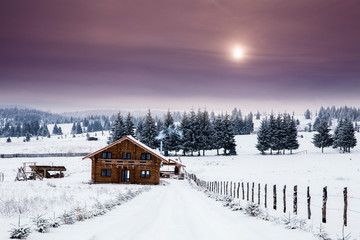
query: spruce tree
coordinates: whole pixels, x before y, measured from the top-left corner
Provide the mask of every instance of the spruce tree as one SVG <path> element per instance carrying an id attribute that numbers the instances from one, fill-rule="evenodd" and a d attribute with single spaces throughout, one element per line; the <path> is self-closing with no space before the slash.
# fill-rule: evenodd
<path id="1" fill-rule="evenodd" d="M 223 121 L 224 133 L 222 141 L 222 146 L 224 150 L 224 154 L 226 155 L 228 154 L 232 155 L 236 155 L 236 151 L 235 146 L 236 148 L 235 138 L 231 124 L 230 120 L 230 116 L 226 113 L 224 118 Z M 227 152 L 228 151 L 230 152 Z"/>
<path id="2" fill-rule="evenodd" d="M 261 153 L 261 154 L 265 155 L 265 151 L 267 151 L 270 147 L 270 140 L 269 138 L 270 134 L 269 122 L 267 119 L 263 119 L 261 122 L 261 124 L 259 130 L 257 134 L 257 142 L 256 147 Z"/>
<path id="3" fill-rule="evenodd" d="M 108 143 L 112 143 L 126 136 L 125 126 L 123 120 L 121 113 L 119 112 L 111 129 L 110 134 L 109 140 Z"/>
<path id="4" fill-rule="evenodd" d="M 76 134 L 76 125 L 74 121 L 71 131 L 71 134 Z"/>
<path id="5" fill-rule="evenodd" d="M 52 134 L 54 135 L 58 135 L 59 130 L 57 125 L 56 122 L 53 128 Z"/>
<path id="6" fill-rule="evenodd" d="M 186 112 L 184 112 L 180 125 L 180 130 L 182 134 L 182 140 L 181 138 L 183 153 L 184 157 L 188 151 L 189 153 L 191 144 L 191 139 L 190 122 L 188 116 Z"/>
<path id="7" fill-rule="evenodd" d="M 287 138 L 286 149 L 289 150 L 290 150 L 290 154 L 292 154 L 292 151 L 297 149 L 299 148 L 299 144 L 297 139 L 298 135 L 297 128 L 296 120 L 292 117 L 290 120 L 290 115 L 288 119 L 289 121 L 289 127 L 287 132 L 288 136 Z"/>
<path id="8" fill-rule="evenodd" d="M 131 136 L 135 137 L 134 128 L 133 118 L 129 112 L 125 121 L 125 134 Z"/>
<path id="9" fill-rule="evenodd" d="M 143 128 L 142 135 L 141 133 L 143 143 L 151 148 L 155 149 L 158 145 L 158 140 L 157 142 L 156 138 L 158 134 L 155 123 L 154 119 L 152 118 L 150 108 L 149 110 L 144 123 Z"/>
<path id="10" fill-rule="evenodd" d="M 76 134 L 82 134 L 83 133 L 82 129 L 81 124 L 80 122 L 77 122 L 76 127 Z"/>
<path id="11" fill-rule="evenodd" d="M 304 114 L 306 120 L 307 119 L 311 119 L 311 113 L 309 109 L 307 109 Z"/>
<path id="12" fill-rule="evenodd" d="M 357 143 L 357 141 L 355 137 L 355 131 L 354 127 L 352 123 L 349 119 L 346 118 L 343 122 L 343 123 L 340 129 L 339 129 L 341 132 L 340 137 L 338 140 L 338 145 L 343 148 L 343 152 L 350 152 L 350 149 L 355 147 Z"/>
<path id="13" fill-rule="evenodd" d="M 163 143 L 163 147 L 164 155 L 167 156 L 169 155 L 169 151 L 175 150 L 174 149 L 174 145 L 177 143 L 175 143 L 173 138 L 175 137 L 174 134 L 175 129 L 174 120 L 170 111 L 169 110 L 165 116 L 164 115 L 163 129 L 162 129 L 160 134 L 161 136 L 160 141 L 164 142 Z"/>
<path id="14" fill-rule="evenodd" d="M 203 152 L 203 157 L 205 154 L 205 150 L 210 150 L 212 149 L 213 135 L 214 132 L 213 127 L 210 121 L 209 113 L 205 110 L 204 112 L 199 111 L 198 114 L 197 119 L 199 127 L 198 129 L 199 131 L 199 147 Z"/>
<path id="15" fill-rule="evenodd" d="M 270 149 L 270 153 L 271 155 L 273 150 L 277 150 L 278 143 L 277 136 L 277 126 L 275 117 L 273 113 L 271 113 L 269 117 L 269 139 Z"/>
<path id="16" fill-rule="evenodd" d="M 222 144 L 224 133 L 224 125 L 222 120 L 222 116 L 220 115 L 218 115 L 213 123 L 214 132 L 213 141 L 213 146 L 217 151 L 217 155 L 219 155 L 219 151 L 222 147 L 223 146 Z"/>
<path id="17" fill-rule="evenodd" d="M 313 141 L 314 146 L 322 149 L 322 153 L 325 152 L 323 151 L 325 147 L 329 147 L 333 145 L 334 141 L 330 133 L 330 129 L 328 125 L 327 121 L 323 120 L 319 125 L 317 128 L 317 132 L 319 133 L 314 134 Z"/>

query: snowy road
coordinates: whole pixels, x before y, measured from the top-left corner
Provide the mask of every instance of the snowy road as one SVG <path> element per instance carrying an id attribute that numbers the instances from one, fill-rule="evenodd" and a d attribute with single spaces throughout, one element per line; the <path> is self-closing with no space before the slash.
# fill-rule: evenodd
<path id="1" fill-rule="evenodd" d="M 271 240 L 288 239 L 297 240 L 316 239 L 309 233 L 296 230 L 288 230 L 281 226 L 268 222 L 246 216 L 242 213 L 238 212 L 233 212 L 226 208 L 222 207 L 220 203 L 208 198 L 202 193 L 191 188 L 187 181 L 170 180 L 170 185 L 164 186 L 154 186 L 151 191 L 144 193 L 127 203 L 121 206 L 103 216 L 68 226 L 63 226 L 58 229 L 52 229 L 50 233 L 44 234 L 32 234 L 28 239 L 35 240 L 105 240 L 113 239 L 130 240 L 145 240 L 154 239 L 158 240 L 167 239 L 184 239 L 188 240 L 197 239 L 236 239 L 253 240 L 251 239 Z"/>

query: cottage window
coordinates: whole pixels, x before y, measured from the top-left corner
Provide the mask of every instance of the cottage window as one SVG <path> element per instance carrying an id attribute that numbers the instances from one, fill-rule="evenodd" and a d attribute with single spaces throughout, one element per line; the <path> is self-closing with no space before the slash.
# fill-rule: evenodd
<path id="1" fill-rule="evenodd" d="M 122 155 L 122 159 L 131 159 L 131 153 L 123 153 Z"/>
<path id="2" fill-rule="evenodd" d="M 101 172 L 101 176 L 106 177 L 111 177 L 111 169 L 102 169 Z"/>
<path id="3" fill-rule="evenodd" d="M 147 153 L 142 153 L 141 156 L 141 160 L 151 160 L 151 154 Z"/>
<path id="4" fill-rule="evenodd" d="M 112 157 L 112 153 L 110 152 L 103 152 L 102 154 L 102 158 L 105 159 L 111 159 Z"/>
<path id="5" fill-rule="evenodd" d="M 147 171 L 143 170 L 142 169 L 140 176 L 142 178 L 150 178 L 150 171 L 146 170 Z"/>

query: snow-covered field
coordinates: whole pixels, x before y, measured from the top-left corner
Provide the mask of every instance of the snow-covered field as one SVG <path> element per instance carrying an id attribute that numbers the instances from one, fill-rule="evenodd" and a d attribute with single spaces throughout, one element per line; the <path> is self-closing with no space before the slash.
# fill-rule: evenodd
<path id="1" fill-rule="evenodd" d="M 311 142 L 313 133 L 300 132 L 303 138 L 299 138 L 300 148 L 292 155 L 262 155 L 255 149 L 256 135 L 246 136 L 236 136 L 238 156 L 216 156 L 214 152 L 207 152 L 208 156 L 181 157 L 189 173 L 194 173 L 201 179 L 207 181 L 223 181 L 244 182 L 255 183 L 255 196 L 257 196 L 258 183 L 261 183 L 261 202 L 264 203 L 264 185 L 268 183 L 268 205 L 272 207 L 272 185 L 277 184 L 278 211 L 274 212 L 269 210 L 272 215 L 283 215 L 282 192 L 283 186 L 287 184 L 287 206 L 288 212 L 292 213 L 292 197 L 294 185 L 298 185 L 298 216 L 307 219 L 306 190 L 309 185 L 312 198 L 312 222 L 315 228 L 320 226 L 321 216 L 322 190 L 326 185 L 328 189 L 327 216 L 327 223 L 322 226 L 334 237 L 341 234 L 342 228 L 343 200 L 343 188 L 348 187 L 349 198 L 348 225 L 344 232 L 351 233 L 354 239 L 360 239 L 360 146 L 355 147 L 350 154 L 344 154 L 332 148 L 326 148 L 323 155 L 320 149 L 314 147 Z M 360 142 L 360 136 L 357 132 L 357 138 Z"/>
<path id="2" fill-rule="evenodd" d="M 350 154 L 343 154 L 336 150 L 329 148 L 325 149 L 325 153 L 321 155 L 321 150 L 314 147 L 311 142 L 313 133 L 307 133 L 301 132 L 300 147 L 293 155 L 262 155 L 255 149 L 256 135 L 244 136 L 236 136 L 238 156 L 216 156 L 214 151 L 206 152 L 207 156 L 181 157 L 186 166 L 187 171 L 194 173 L 203 180 L 212 181 L 254 182 L 261 185 L 268 184 L 268 205 L 272 205 L 272 185 L 276 184 L 278 188 L 278 209 L 282 209 L 282 191 L 283 185 L 287 184 L 287 206 L 290 213 L 292 208 L 292 189 L 294 185 L 298 185 L 299 191 L 299 217 L 306 218 L 306 187 L 310 186 L 312 198 L 312 223 L 315 229 L 320 225 L 321 215 L 321 196 L 323 187 L 328 186 L 328 223 L 324 225 L 326 230 L 335 240 L 337 235 L 341 236 L 343 202 L 342 197 L 343 187 L 348 187 L 349 199 L 348 226 L 345 230 L 346 234 L 351 232 L 353 239 L 360 239 L 360 146 L 355 147 Z M 81 156 L 72 158 L 24 158 L 0 159 L 0 172 L 5 174 L 5 181 L 0 183 L 0 239 L 8 239 L 11 224 L 16 224 L 19 213 L 23 224 L 31 223 L 31 218 L 39 214 L 51 217 L 73 209 L 79 207 L 91 208 L 97 202 L 104 203 L 115 198 L 120 194 L 124 194 L 130 189 L 138 189 L 140 186 L 130 185 L 102 184 L 90 185 L 86 183 L 90 180 L 90 160 L 81 160 Z M 201 227 L 201 220 L 206 224 L 210 224 L 206 217 L 194 220 L 192 224 L 200 229 L 193 228 L 189 230 L 190 224 L 183 223 L 184 218 L 193 216 L 190 211 L 195 211 L 193 207 L 185 208 L 192 202 L 186 202 L 185 198 L 174 205 L 167 202 L 176 200 L 176 191 L 194 191 L 186 197 L 195 198 L 200 193 L 189 189 L 184 182 L 179 186 L 177 182 L 172 182 L 164 188 L 153 186 L 151 191 L 140 196 L 122 206 L 104 216 L 54 230 L 57 234 L 52 233 L 33 235 L 33 239 L 59 239 L 55 236 L 68 236 L 73 231 L 94 227 L 93 222 L 108 224 L 112 221 L 123 214 L 130 218 L 131 210 L 140 208 L 142 201 L 164 201 L 160 204 L 151 205 L 152 208 L 163 206 L 172 213 L 163 212 L 159 215 L 167 218 L 185 211 L 178 220 L 167 220 L 161 224 L 167 225 L 175 224 L 191 239 L 191 232 L 200 238 L 193 239 L 215 239 L 216 234 L 211 235 L 203 234 L 198 235 L 200 230 L 206 231 L 206 227 Z M 7 143 L 5 138 L 0 139 L 0 153 L 37 153 L 60 152 L 92 152 L 106 145 L 108 132 L 104 136 L 98 131 L 99 142 L 87 142 L 85 135 L 79 135 L 74 138 L 70 135 L 65 138 L 58 138 L 54 136 L 37 140 L 32 138 L 30 142 L 24 142 L 20 139 L 12 138 L 12 143 Z M 65 165 L 67 169 L 65 179 L 47 179 L 40 181 L 14 182 L 17 169 L 24 162 L 35 162 L 42 164 Z M 247 226 L 258 225 L 269 231 L 269 237 L 272 233 L 270 229 L 279 233 L 277 238 L 263 238 L 267 239 L 296 239 L 286 234 L 291 230 L 283 230 L 277 226 L 270 226 L 259 220 L 255 220 L 248 217 L 236 217 L 226 209 L 216 208 L 219 204 L 204 196 L 200 198 L 209 209 L 214 207 L 216 213 L 211 213 L 210 219 L 217 218 L 219 214 Z M 146 234 L 156 234 L 147 228 L 142 234 L 123 239 L 145 239 Z M 223 224 L 216 222 L 222 227 L 227 224 L 232 228 L 241 227 L 237 224 L 232 225 L 227 221 Z M 104 239 L 93 230 L 91 239 Z M 269 210 L 269 214 L 276 216 L 283 216 L 280 210 L 276 212 Z M 98 232 L 106 232 L 108 228 L 102 227 Z M 171 196 L 161 195 L 165 192 L 172 192 Z M 158 192 L 163 198 L 155 198 Z M 175 210 L 177 205 L 181 206 L 180 211 Z M 173 232 L 181 236 L 181 230 Z M 260 228 L 254 227 L 253 231 L 258 232 Z M 196 211 L 196 215 L 207 214 Z M 145 214 L 156 214 L 150 211 Z M 173 193 L 172 186 L 177 189 Z M 232 237 L 236 239 L 236 231 Z M 297 231 L 298 236 L 304 236 Z M 360 135 L 356 134 L 359 142 Z M 298 239 L 312 239 L 306 237 Z M 141 224 L 146 222 L 147 217 Z"/>

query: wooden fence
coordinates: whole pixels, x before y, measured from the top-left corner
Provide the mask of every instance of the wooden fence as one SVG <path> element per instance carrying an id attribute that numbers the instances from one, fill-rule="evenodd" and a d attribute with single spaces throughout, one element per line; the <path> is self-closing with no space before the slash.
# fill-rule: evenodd
<path id="1" fill-rule="evenodd" d="M 26 158 L 45 157 L 72 157 L 85 156 L 89 154 L 90 153 L 46 153 L 28 154 L 21 154 L 18 153 L 14 154 L 0 154 L 0 158 Z"/>
<path id="2" fill-rule="evenodd" d="M 261 196 L 262 189 L 260 184 L 257 185 L 257 190 L 258 194 L 255 197 L 255 184 L 253 181 L 250 188 L 250 182 L 243 183 L 245 182 L 213 181 L 204 181 L 200 179 L 194 174 L 190 174 L 186 172 L 186 178 L 193 180 L 197 186 L 207 189 L 209 191 L 217 194 L 229 196 L 239 200 L 241 199 L 248 202 L 256 203 L 260 205 L 262 201 Z M 326 185 L 323 189 L 322 198 L 322 204 L 321 209 L 322 217 L 321 222 L 326 224 L 327 218 L 327 206 L 328 194 Z M 348 192 L 346 186 L 343 190 L 343 199 L 344 203 L 343 208 L 343 226 L 347 226 L 348 222 Z M 298 215 L 298 186 L 294 185 L 292 192 L 292 211 L 294 215 Z M 278 194 L 277 185 L 272 185 L 272 196 L 273 200 L 272 209 L 279 211 L 282 209 L 278 209 Z M 310 188 L 308 185 L 306 195 L 307 203 L 306 201 L 307 209 L 307 218 L 310 219 L 312 218 L 311 211 L 311 201 Z M 281 212 L 286 213 L 288 207 L 286 198 L 287 194 L 287 187 L 285 184 L 282 189 L 282 196 L 283 208 Z M 263 187 L 264 204 L 263 204 L 265 208 L 268 208 L 268 184 L 264 184 Z"/>

